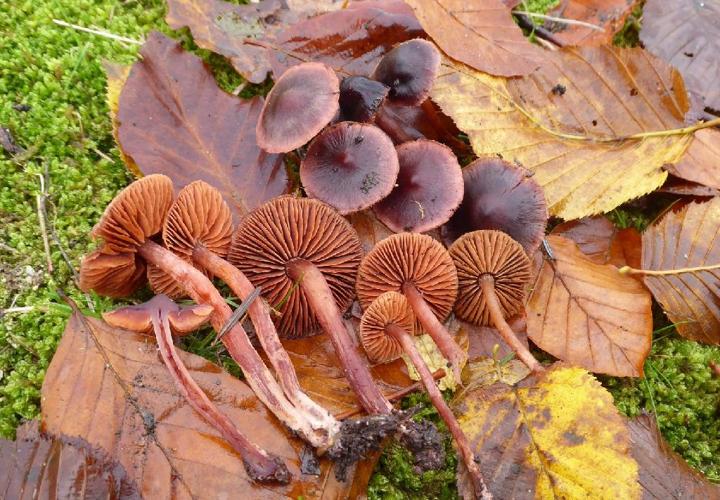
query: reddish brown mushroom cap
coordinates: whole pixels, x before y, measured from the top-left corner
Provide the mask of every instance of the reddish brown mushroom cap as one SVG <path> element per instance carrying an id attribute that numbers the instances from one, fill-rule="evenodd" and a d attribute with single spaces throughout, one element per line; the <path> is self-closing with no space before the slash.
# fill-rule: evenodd
<path id="1" fill-rule="evenodd" d="M 521 245 L 502 231 L 480 230 L 468 233 L 462 236 L 450 247 L 449 252 L 457 268 L 458 284 L 458 299 L 455 305 L 455 312 L 459 318 L 478 325 L 491 325 L 491 318 L 479 280 L 483 275 L 491 275 L 494 279 L 494 286 L 504 317 L 509 318 L 523 308 L 526 287 L 531 278 L 531 263 Z"/>
<path id="2" fill-rule="evenodd" d="M 440 53 L 433 43 L 421 39 L 414 39 L 402 43 L 386 54 L 380 61 L 373 74 L 372 78 L 390 87 L 389 99 L 395 102 L 406 105 L 416 105 L 421 103 L 428 97 L 440 67 Z"/>
<path id="3" fill-rule="evenodd" d="M 395 232 L 407 231 L 426 232 L 447 222 L 461 203 L 463 196 L 463 174 L 456 157 L 450 148 L 437 142 L 423 139 L 402 144 L 396 148 L 400 167 L 396 186 L 388 196 L 375 205 L 373 209 L 379 219 Z"/>
<path id="4" fill-rule="evenodd" d="M 528 174 L 527 170 L 497 158 L 480 158 L 463 169 L 464 189 L 464 198 L 459 208 L 441 231 L 444 242 L 449 245 L 463 234 L 471 231 L 483 229 L 503 231 L 523 246 L 530 256 L 537 249 L 544 236 L 548 214 L 543 190 Z"/>
<path id="5" fill-rule="evenodd" d="M 453 261 L 441 243 L 428 236 L 415 233 L 401 233 L 389 237 L 378 243 L 372 251 L 367 254 L 360 265 L 356 287 L 358 297 L 364 309 L 369 307 L 372 302 L 382 294 L 389 291 L 402 292 L 403 283 L 412 283 L 420 292 L 437 317 L 441 320 L 447 317 L 452 309 L 457 293 L 457 277 Z"/>
<path id="6" fill-rule="evenodd" d="M 363 346 L 370 360 L 376 363 L 384 363 L 392 361 L 400 357 L 403 353 L 403 349 L 400 343 L 386 331 L 386 327 L 391 324 L 395 324 L 402 329 L 412 335 L 415 331 L 415 318 L 411 308 L 405 296 L 397 292 L 385 292 L 372 302 L 363 315 L 360 324 L 360 335 Z"/>
<path id="7" fill-rule="evenodd" d="M 271 153 L 281 153 L 290 151 L 305 144 L 336 116 L 339 110 L 339 80 L 333 71 L 322 63 L 311 62 L 297 65 L 287 70 L 277 81 L 267 97 L 256 126 L 257 144 L 263 149 Z"/>
<path id="8" fill-rule="evenodd" d="M 342 214 L 346 214 L 359 211 L 371 206 L 389 194 L 395 185 L 399 169 L 398 157 L 391 139 L 380 129 L 372 125 L 353 122 L 341 122 L 328 128 L 315 138 L 309 147 L 300 169 L 300 175 L 303 186 L 310 197 L 317 198 L 333 206 Z"/>
<path id="9" fill-rule="evenodd" d="M 343 79 L 340 85 L 340 95 L 339 100 L 341 119 L 345 120 L 361 122 L 367 122 L 371 121 L 385 100 L 389 91 L 389 87 L 382 83 L 362 76 L 351 76 Z"/>
<path id="10" fill-rule="evenodd" d="M 277 322 L 278 329 L 282 336 L 292 338 L 308 336 L 319 332 L 320 326 L 309 305 L 303 288 L 298 286 L 287 274 L 287 265 L 294 260 L 303 259 L 313 263 L 325 277 L 340 311 L 348 308 L 354 298 L 354 285 L 361 254 L 361 245 L 357 235 L 347 221 L 330 206 L 314 199 L 283 196 L 274 199 L 255 209 L 239 224 L 227 259 L 237 266 L 255 286 L 261 287 L 263 295 L 271 305 L 279 309 L 281 315 Z"/>
<path id="11" fill-rule="evenodd" d="M 109 254 L 101 249 L 86 255 L 81 262 L 79 287 L 84 291 L 94 290 L 97 294 L 116 298 L 129 296 L 144 284 L 146 280 L 145 273 L 145 263 L 133 253 Z"/>
<path id="12" fill-rule="evenodd" d="M 173 331 L 178 334 L 186 334 L 197 329 L 208 320 L 213 311 L 212 306 L 208 305 L 193 305 L 181 307 L 165 295 L 158 295 L 142 304 L 123 307 L 112 311 L 103 313 L 103 319 L 111 326 L 148 334 L 153 329 L 152 320 L 152 313 L 158 310 L 163 310 L 168 316 L 168 320 Z"/>

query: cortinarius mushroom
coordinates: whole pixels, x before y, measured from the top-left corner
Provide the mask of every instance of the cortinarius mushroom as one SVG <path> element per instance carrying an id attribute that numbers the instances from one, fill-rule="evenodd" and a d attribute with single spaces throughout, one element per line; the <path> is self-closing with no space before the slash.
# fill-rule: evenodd
<path id="1" fill-rule="evenodd" d="M 360 76 L 351 76 L 343 79 L 340 85 L 340 95 L 339 100 L 341 120 L 361 122 L 370 122 L 382 105 L 390 89 L 384 84 L 368 78 Z"/>
<path id="2" fill-rule="evenodd" d="M 464 197 L 460 206 L 451 219 L 441 229 L 442 238 L 448 246 L 463 234 L 471 231 L 483 229 L 503 231 L 516 241 L 522 245 L 528 255 L 532 255 L 539 246 L 544 236 L 548 213 L 542 188 L 528 175 L 528 171 L 498 158 L 480 158 L 463 169 L 464 189 Z"/>
<path id="3" fill-rule="evenodd" d="M 470 445 L 457 420 L 446 403 L 441 392 L 436 385 L 432 374 L 425 363 L 412 338 L 415 330 L 415 319 L 406 297 L 398 292 L 384 292 L 372 302 L 363 315 L 360 328 L 363 345 L 371 360 L 382 363 L 390 362 L 399 357 L 403 352 L 407 354 L 419 374 L 422 381 L 433 404 L 444 421 L 457 444 L 462 458 L 471 476 L 476 494 L 480 498 L 491 498 L 483 479 Z"/>
<path id="4" fill-rule="evenodd" d="M 524 305 L 525 289 L 531 278 L 531 263 L 521 245 L 502 231 L 480 230 L 465 234 L 455 241 L 449 250 L 457 270 L 459 289 L 455 312 L 457 317 L 477 325 L 494 325 L 505 341 L 525 364 L 534 372 L 542 371 L 543 367 L 520 341 L 505 320 L 522 309 Z"/>
<path id="5" fill-rule="evenodd" d="M 173 343 L 172 332 L 187 333 L 198 328 L 207 321 L 214 308 L 208 305 L 197 305 L 181 308 L 165 295 L 158 295 L 142 305 L 125 307 L 103 314 L 104 321 L 113 326 L 143 333 L 154 331 L 160 354 L 178 389 L 191 406 L 223 436 L 241 456 L 249 476 L 258 482 L 271 482 L 288 483 L 291 476 L 284 463 L 278 458 L 272 456 L 252 442 L 238 430 L 229 418 L 219 410 L 196 383 L 179 357 Z"/>
<path id="6" fill-rule="evenodd" d="M 397 154 L 400 165 L 400 170 L 397 180 L 397 184 L 391 193 L 372 208 L 379 219 L 395 232 L 409 231 L 416 232 L 426 232 L 447 222 L 461 203 L 463 196 L 463 174 L 456 157 L 450 148 L 434 141 L 426 140 L 418 140 L 405 143 L 397 147 Z"/>
<path id="7" fill-rule="evenodd" d="M 371 78 L 384 84 L 390 88 L 389 99 L 400 104 L 409 105 L 417 105 L 423 102 L 428 96 L 438 72 L 440 64 L 440 54 L 434 44 L 422 39 L 414 39 L 402 43 L 386 54 L 379 62 Z"/>
<path id="8" fill-rule="evenodd" d="M 322 63 L 308 62 L 291 67 L 279 78 L 268 95 L 258 120 L 256 130 L 257 144 L 263 149 L 271 153 L 281 153 L 290 151 L 305 144 L 328 124 L 339 112 L 339 82 L 334 72 Z"/>
<path id="9" fill-rule="evenodd" d="M 341 122 L 326 129 L 312 141 L 302 162 L 300 170 L 300 177 L 305 190 L 309 196 L 325 202 L 337 209 L 342 215 L 362 210 L 371 206 L 389 194 L 393 188 L 399 172 L 398 156 L 393 143 L 383 131 L 372 125 L 353 122 Z"/>
<path id="10" fill-rule="evenodd" d="M 379 242 L 372 251 L 367 254 L 360 265 L 356 287 L 358 297 L 364 310 L 383 293 L 390 291 L 401 292 L 406 296 L 422 328 L 431 336 L 441 352 L 451 364 L 456 378 L 460 381 L 460 371 L 466 359 L 466 355 L 441 323 L 451 311 L 457 295 L 457 277 L 453 261 L 442 244 L 428 236 L 415 233 L 401 233 L 389 237 Z"/>

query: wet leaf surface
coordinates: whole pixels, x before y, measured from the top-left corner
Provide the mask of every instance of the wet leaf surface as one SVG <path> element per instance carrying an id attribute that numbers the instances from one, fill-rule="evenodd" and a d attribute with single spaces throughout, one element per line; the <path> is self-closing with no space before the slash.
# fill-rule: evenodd
<path id="1" fill-rule="evenodd" d="M 547 239 L 554 257 L 534 260 L 540 266 L 527 301 L 527 329 L 529 338 L 540 348 L 560 359 L 583 367 L 593 372 L 622 376 L 642 377 L 644 361 L 650 351 L 653 327 L 650 294 L 639 281 L 619 273 L 617 268 L 611 265 L 600 265 L 584 255 L 573 241 L 551 234 Z"/>
<path id="2" fill-rule="evenodd" d="M 693 140 L 685 154 L 678 163 L 666 166 L 669 173 L 681 178 L 698 183 L 711 188 L 720 189 L 720 129 L 704 129 L 695 133 Z"/>
<path id="3" fill-rule="evenodd" d="M 120 96 L 117 118 L 119 143 L 124 154 L 131 158 L 143 174 L 161 173 L 170 176 L 177 190 L 195 180 L 203 180 L 220 190 L 236 218 L 265 201 L 289 190 L 290 185 L 282 155 L 265 153 L 256 145 L 255 128 L 263 101 L 259 96 L 246 101 L 225 93 L 216 84 L 212 74 L 199 58 L 182 50 L 178 43 L 154 31 L 141 50 L 142 60 L 134 64 Z"/>
<path id="4" fill-rule="evenodd" d="M 720 344 L 720 268 L 708 268 L 720 265 L 720 198 L 714 198 L 706 203 L 690 203 L 678 212 L 669 212 L 657 223 L 649 227 L 643 234 L 642 269 L 658 271 L 665 271 L 665 274 L 643 276 L 643 280 L 681 335 L 687 338 L 711 344 Z"/>
<path id="5" fill-rule="evenodd" d="M 502 359 L 514 353 L 511 348 L 507 345 L 498 332 L 494 327 L 484 326 L 477 326 L 457 319 L 453 319 L 449 328 L 452 333 L 454 329 L 452 325 L 456 325 L 459 330 L 458 335 L 462 335 L 462 331 L 466 332 L 468 340 L 468 356 L 469 360 L 480 358 L 492 358 L 495 353 L 498 359 Z M 528 345 L 526 326 L 526 319 L 523 315 L 519 315 L 512 318 L 508 319 L 508 323 L 522 344 Z M 497 351 L 494 350 L 497 345 Z"/>
<path id="6" fill-rule="evenodd" d="M 546 20 L 543 26 L 553 33 L 553 37 L 565 45 L 572 46 L 595 46 L 607 44 L 611 44 L 615 33 L 622 29 L 626 20 L 639 0 L 562 0 L 556 7 L 547 12 L 552 16 L 590 24 L 601 28 L 600 30 L 577 24 L 569 24 L 550 20 Z"/>

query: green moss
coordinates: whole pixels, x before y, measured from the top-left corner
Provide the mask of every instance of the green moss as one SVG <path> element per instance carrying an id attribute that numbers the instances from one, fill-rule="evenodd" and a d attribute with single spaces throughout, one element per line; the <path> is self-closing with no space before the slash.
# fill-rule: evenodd
<path id="1" fill-rule="evenodd" d="M 622 47 L 636 47 L 640 44 L 639 35 L 641 26 L 642 10 L 645 2 L 643 0 L 634 8 L 631 14 L 626 21 L 623 27 L 613 38 L 613 44 Z"/>

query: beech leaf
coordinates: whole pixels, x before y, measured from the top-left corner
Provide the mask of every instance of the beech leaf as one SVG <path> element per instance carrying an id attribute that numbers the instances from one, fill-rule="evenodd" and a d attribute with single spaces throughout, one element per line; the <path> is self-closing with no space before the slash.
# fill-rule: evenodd
<path id="1" fill-rule="evenodd" d="M 551 234 L 547 239 L 554 258 L 543 258 L 527 301 L 527 329 L 529 338 L 539 347 L 561 360 L 581 366 L 593 372 L 621 376 L 642 377 L 644 361 L 650 351 L 653 327 L 650 294 L 639 281 L 619 273 L 617 268 L 611 265 L 600 265 L 584 255 L 573 241 Z"/>
<path id="2" fill-rule="evenodd" d="M 669 173 L 678 177 L 704 185 L 711 188 L 720 189 L 720 130 L 714 129 L 703 129 L 695 133 L 693 140 L 685 154 L 677 164 L 671 164 L 666 167 Z"/>
<path id="3" fill-rule="evenodd" d="M 593 377 L 582 369 L 557 363 L 540 376 L 531 376 L 514 386 L 498 383 L 486 388 L 464 391 L 462 397 L 453 401 L 461 427 L 469 439 L 489 488 L 495 498 L 531 499 L 542 498 L 638 498 L 639 492 L 637 463 L 630 457 L 630 435 L 624 420 L 614 407 L 612 397 Z M 462 479 L 458 487 L 462 493 L 465 483 Z"/>
<path id="4" fill-rule="evenodd" d="M 647 50 L 664 60 L 682 73 L 688 89 L 704 99 L 704 105 L 720 111 L 720 87 L 717 83 L 720 79 L 720 3 L 713 1 L 679 0 L 648 0 L 643 8 L 643 20 L 640 38 Z"/>
<path id="5" fill-rule="evenodd" d="M 458 64 L 444 63 L 432 93 L 433 98 L 469 137 L 477 155 L 499 155 L 509 161 L 515 161 L 534 172 L 536 181 L 543 187 L 550 212 L 568 220 L 609 211 L 627 201 L 652 191 L 662 185 L 668 175 L 661 166 L 677 161 L 685 151 L 696 127 L 684 130 L 683 118 L 690 105 L 680 75 L 665 63 L 649 55 L 641 49 L 626 49 L 604 46 L 562 50 L 545 54 L 546 63 L 534 73 L 525 77 L 509 79 L 497 78 Z"/>
<path id="6" fill-rule="evenodd" d="M 456 329 L 452 326 L 457 324 L 458 335 L 466 335 L 468 339 L 468 358 L 471 360 L 479 358 L 491 358 L 496 355 L 498 359 L 502 359 L 515 353 L 506 343 L 496 328 L 489 326 L 480 326 L 459 320 L 455 317 L 450 323 L 448 330 L 452 332 Z M 509 325 L 519 340 L 524 346 L 528 347 L 528 341 L 526 329 L 526 319 L 524 315 L 518 315 L 507 320 Z"/>
<path id="7" fill-rule="evenodd" d="M 638 273 L 675 326 L 678 332 L 684 337 L 711 344 L 720 344 L 720 261 L 720 198 L 716 197 L 705 203 L 691 203 L 677 212 L 670 211 L 657 223 L 649 227 L 643 234 L 642 268 L 652 274 Z"/>
<path id="8" fill-rule="evenodd" d="M 566 23 L 550 20 L 546 20 L 543 25 L 547 29 L 552 32 L 554 38 L 564 45 L 573 46 L 594 46 L 612 44 L 615 33 L 622 29 L 627 18 L 640 0 L 562 0 L 556 7 L 547 12 L 552 16 L 591 24 L 601 29 L 597 29 L 576 23 Z"/>
<path id="9" fill-rule="evenodd" d="M 236 218 L 271 198 L 289 191 L 290 185 L 282 155 L 266 153 L 257 146 L 255 136 L 256 123 L 263 104 L 262 98 L 258 97 L 246 101 L 223 92 L 217 85 L 211 72 L 198 57 L 183 51 L 179 44 L 159 33 L 152 32 L 141 50 L 142 59 L 134 64 L 121 93 L 117 115 L 119 143 L 124 154 L 130 157 L 144 175 L 161 173 L 171 177 L 177 190 L 195 180 L 203 180 L 220 190 Z"/>
<path id="10" fill-rule="evenodd" d="M 542 49 L 528 41 L 514 21 L 508 7 L 500 0 L 476 0 L 469 3 L 462 0 L 407 0 L 425 30 L 448 56 L 481 71 L 495 75 L 508 77 L 529 74 L 541 65 L 543 56 Z"/>
<path id="11" fill-rule="evenodd" d="M 248 479 L 241 458 L 221 436 L 193 410 L 178 391 L 161 360 L 151 337 L 111 327 L 101 321 L 84 317 L 76 311 L 70 319 L 56 353 L 48 369 L 42 389 L 42 419 L 44 427 L 50 433 L 83 439 L 90 447 L 103 449 L 125 469 L 144 497 L 161 498 L 181 497 L 234 498 L 240 492 L 254 498 L 345 496 L 354 484 L 337 482 L 328 460 L 320 460 L 320 476 L 303 475 L 300 471 L 300 453 L 304 443 L 289 436 L 286 430 L 261 403 L 247 385 L 201 357 L 179 351 L 180 356 L 193 377 L 208 396 L 235 424 L 239 429 L 261 447 L 284 460 L 294 478 L 289 485 L 273 486 L 255 484 Z"/>

